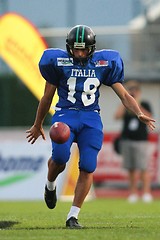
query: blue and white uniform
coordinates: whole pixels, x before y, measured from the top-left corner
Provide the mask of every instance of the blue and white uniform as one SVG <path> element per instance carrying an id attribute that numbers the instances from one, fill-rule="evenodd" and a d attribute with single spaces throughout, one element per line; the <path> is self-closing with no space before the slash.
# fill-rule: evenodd
<path id="1" fill-rule="evenodd" d="M 97 155 L 102 145 L 103 138 L 102 127 L 103 127 L 99 113 L 100 109 L 98 101 L 99 99 L 99 89 L 102 84 L 109 86 L 117 82 L 122 83 L 124 76 L 123 63 L 118 51 L 108 50 L 95 51 L 93 55 L 84 66 L 81 65 L 69 56 L 68 52 L 60 49 L 46 49 L 43 54 L 39 64 L 40 71 L 45 80 L 54 85 L 57 86 L 59 100 L 56 106 L 57 112 L 53 115 L 52 124 L 56 121 L 61 121 L 66 123 L 70 126 L 71 132 L 70 139 L 65 143 L 60 145 L 58 144 L 52 143 L 53 148 L 52 155 L 53 160 L 62 164 L 68 162 L 70 155 L 70 148 L 73 142 L 76 141 L 79 148 L 80 157 L 79 168 L 88 172 L 92 172 L 95 170 L 97 161 Z"/>

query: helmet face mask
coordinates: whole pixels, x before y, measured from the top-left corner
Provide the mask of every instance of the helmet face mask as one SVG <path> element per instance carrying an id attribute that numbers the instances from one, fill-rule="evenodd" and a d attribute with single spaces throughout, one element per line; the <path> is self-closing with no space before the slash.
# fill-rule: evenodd
<path id="1" fill-rule="evenodd" d="M 95 35 L 91 28 L 87 26 L 83 25 L 77 25 L 71 29 L 67 36 L 66 43 L 66 47 L 67 51 L 71 57 L 72 56 L 75 60 L 82 62 L 85 62 L 91 57 L 94 52 L 96 48 L 95 45 L 96 41 L 95 39 Z M 74 55 L 74 49 L 78 50 L 83 50 L 88 49 L 88 53 L 86 57 L 84 58 L 76 58 Z"/>

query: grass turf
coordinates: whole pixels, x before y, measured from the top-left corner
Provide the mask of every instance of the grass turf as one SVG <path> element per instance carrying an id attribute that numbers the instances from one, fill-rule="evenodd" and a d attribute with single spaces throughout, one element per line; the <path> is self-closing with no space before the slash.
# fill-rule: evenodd
<path id="1" fill-rule="evenodd" d="M 66 217 L 71 205 L 69 202 L 58 202 L 57 206 L 54 210 L 50 210 L 45 206 L 44 202 L 35 201 L 31 202 L 0 202 L 0 239 L 7 240 L 21 240 L 19 239 L 28 240 L 48 240 L 52 239 L 61 240 L 99 240 L 103 239 L 110 240 L 145 240 L 160 240 L 160 205 L 157 199 L 153 203 L 145 204 L 141 202 L 134 204 L 127 203 L 125 199 L 96 199 L 89 202 L 85 202 L 79 216 L 79 221 L 84 227 L 84 229 L 74 230 L 66 229 L 65 226 Z"/>

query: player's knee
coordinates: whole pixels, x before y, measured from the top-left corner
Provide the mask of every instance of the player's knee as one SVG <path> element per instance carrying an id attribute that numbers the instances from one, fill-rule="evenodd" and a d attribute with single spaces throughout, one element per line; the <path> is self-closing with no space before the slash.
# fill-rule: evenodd
<path id="1" fill-rule="evenodd" d="M 50 171 L 54 171 L 56 169 L 58 172 L 59 173 L 63 172 L 66 166 L 65 162 L 64 164 L 60 164 L 54 161 L 54 159 L 50 158 L 50 161 L 48 163 L 48 169 L 49 167 Z"/>
<path id="2" fill-rule="evenodd" d="M 95 171 L 97 163 L 96 165 L 96 161 L 92 162 L 94 161 L 90 162 L 80 162 L 79 165 L 79 169 L 86 172 L 91 173 L 93 173 Z"/>
<path id="3" fill-rule="evenodd" d="M 69 160 L 70 156 L 70 149 L 62 147 L 64 148 L 61 148 L 60 145 L 56 147 L 55 147 L 52 152 L 52 157 L 57 164 L 64 164 Z"/>
<path id="4" fill-rule="evenodd" d="M 98 152 L 99 150 L 95 148 L 91 147 L 93 148 L 88 148 L 87 151 L 81 151 L 80 156 L 79 166 L 80 170 L 83 170 L 89 173 L 91 173 L 95 171 L 97 166 L 97 158 Z"/>

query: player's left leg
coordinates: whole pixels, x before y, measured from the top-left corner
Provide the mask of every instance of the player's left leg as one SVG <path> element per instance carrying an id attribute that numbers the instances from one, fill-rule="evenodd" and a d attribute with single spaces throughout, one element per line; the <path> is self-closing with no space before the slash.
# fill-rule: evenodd
<path id="1" fill-rule="evenodd" d="M 84 128 L 79 134 L 77 143 L 79 148 L 80 158 L 79 165 L 80 171 L 78 180 L 76 185 L 74 198 L 72 206 L 68 215 L 67 218 L 66 226 L 68 227 L 75 228 L 81 228 L 81 225 L 78 224 L 78 215 L 80 211 L 80 209 L 89 191 L 93 182 L 93 172 L 95 171 L 97 163 L 97 157 L 98 153 L 101 148 L 102 144 L 103 134 L 101 130 L 90 128 Z"/>

